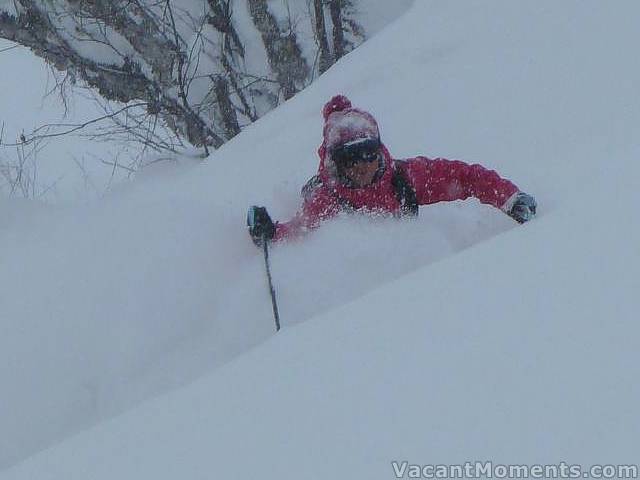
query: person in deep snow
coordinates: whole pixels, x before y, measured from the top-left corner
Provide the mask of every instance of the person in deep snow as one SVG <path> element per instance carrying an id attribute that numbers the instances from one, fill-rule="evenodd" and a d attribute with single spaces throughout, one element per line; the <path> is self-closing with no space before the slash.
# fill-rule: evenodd
<path id="1" fill-rule="evenodd" d="M 537 204 L 532 196 L 520 191 L 516 185 L 480 165 L 470 165 L 457 160 L 431 159 L 421 156 L 404 160 L 395 160 L 381 141 L 377 122 L 370 113 L 353 107 L 348 98 L 339 95 L 332 98 L 323 109 L 324 121 L 323 142 L 318 151 L 320 162 L 318 173 L 302 188 L 303 206 L 290 222 L 274 223 L 264 207 L 250 207 L 248 217 L 249 232 L 256 246 L 261 246 L 264 241 L 279 241 L 297 237 L 342 212 L 392 215 L 398 217 L 417 216 L 419 206 L 445 201 L 463 200 L 471 197 L 500 209 L 519 223 L 523 223 L 535 217 Z"/>

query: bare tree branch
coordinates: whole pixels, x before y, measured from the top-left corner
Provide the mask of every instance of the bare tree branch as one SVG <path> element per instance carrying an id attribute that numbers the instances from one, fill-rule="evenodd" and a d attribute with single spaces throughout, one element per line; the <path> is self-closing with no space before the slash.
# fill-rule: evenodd
<path id="1" fill-rule="evenodd" d="M 23 136 L 23 141 L 16 143 L 10 143 L 0 144 L 4 146 L 24 146 L 46 138 L 50 138 L 63 136 L 71 134 L 83 129 L 89 126 L 105 120 L 110 119 L 129 109 L 146 106 L 146 103 L 137 103 L 128 105 L 111 114 L 95 118 L 80 124 L 46 124 L 38 127 L 28 136 Z M 47 131 L 53 128 L 62 128 L 64 127 L 68 128 L 63 131 L 51 133 L 40 133 L 42 130 Z"/>

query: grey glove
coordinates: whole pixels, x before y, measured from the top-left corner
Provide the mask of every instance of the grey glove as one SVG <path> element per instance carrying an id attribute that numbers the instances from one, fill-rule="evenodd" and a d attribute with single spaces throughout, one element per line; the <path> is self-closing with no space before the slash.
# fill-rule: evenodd
<path id="1" fill-rule="evenodd" d="M 536 216 L 537 203 L 534 197 L 523 192 L 518 192 L 511 206 L 506 212 L 511 217 L 519 223 L 525 223 Z"/>

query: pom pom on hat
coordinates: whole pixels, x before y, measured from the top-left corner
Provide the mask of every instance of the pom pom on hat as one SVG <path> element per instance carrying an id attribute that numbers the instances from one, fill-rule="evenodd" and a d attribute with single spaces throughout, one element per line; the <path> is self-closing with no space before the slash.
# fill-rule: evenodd
<path id="1" fill-rule="evenodd" d="M 326 103 L 323 109 L 323 115 L 325 122 L 326 122 L 331 114 L 335 112 L 340 112 L 352 108 L 351 102 L 346 96 L 342 95 L 335 95 L 330 101 Z"/>
<path id="2" fill-rule="evenodd" d="M 370 113 L 353 107 L 349 99 L 342 95 L 336 95 L 325 106 L 323 110 L 323 114 L 325 121 L 323 132 L 324 139 L 323 143 L 326 148 L 330 149 L 338 145 L 358 139 L 380 139 L 380 135 L 377 123 L 375 119 Z"/>

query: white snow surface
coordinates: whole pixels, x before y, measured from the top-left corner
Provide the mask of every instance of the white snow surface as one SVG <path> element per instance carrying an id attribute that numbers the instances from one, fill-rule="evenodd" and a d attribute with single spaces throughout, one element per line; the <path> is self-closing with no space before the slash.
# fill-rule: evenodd
<path id="1" fill-rule="evenodd" d="M 637 210 L 640 142 L 640 67 L 632 46 L 640 41 L 638 2 L 582 0 L 512 2 L 508 0 L 424 1 L 339 63 L 303 93 L 254 124 L 201 165 L 183 164 L 147 170 L 137 181 L 95 204 L 79 208 L 43 208 L 26 202 L 1 201 L 0 361 L 0 465 L 7 467 L 52 443 L 58 444 L 0 472 L 1 480 L 33 479 L 394 478 L 392 460 L 441 464 L 490 459 L 498 463 L 638 463 L 637 437 L 640 430 L 637 302 L 640 232 Z M 261 257 L 247 237 L 243 215 L 248 204 L 266 204 L 276 219 L 288 219 L 299 205 L 298 188 L 315 172 L 322 125 L 320 108 L 336 92 L 377 116 L 383 139 L 395 157 L 423 154 L 479 162 L 500 172 L 539 199 L 539 218 L 519 227 L 501 212 L 470 201 L 424 207 L 416 222 L 345 217 L 329 223 L 303 240 L 272 249 L 273 268 L 284 329 L 275 336 Z"/>

